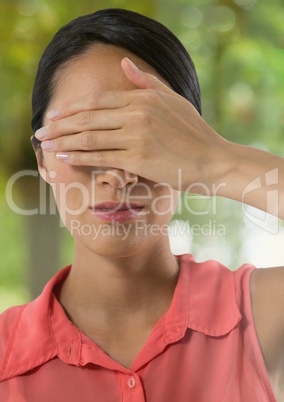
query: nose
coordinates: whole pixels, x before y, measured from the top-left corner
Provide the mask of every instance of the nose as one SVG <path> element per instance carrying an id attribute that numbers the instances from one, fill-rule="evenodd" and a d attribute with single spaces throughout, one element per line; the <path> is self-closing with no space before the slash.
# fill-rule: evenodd
<path id="1" fill-rule="evenodd" d="M 127 186 L 136 184 L 138 181 L 138 176 L 135 174 L 119 169 L 112 168 L 108 168 L 106 169 L 94 172 L 95 176 L 96 184 L 103 185 L 109 185 L 114 188 L 118 189 L 122 189 Z"/>

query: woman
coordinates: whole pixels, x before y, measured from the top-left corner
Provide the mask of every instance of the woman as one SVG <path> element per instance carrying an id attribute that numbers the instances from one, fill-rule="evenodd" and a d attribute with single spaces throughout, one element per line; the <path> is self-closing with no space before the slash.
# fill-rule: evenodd
<path id="1" fill-rule="evenodd" d="M 284 353 L 283 268 L 256 270 L 247 263 L 234 273 L 216 262 L 195 263 L 191 255 L 175 257 L 170 251 L 167 227 L 177 204 L 180 190 L 200 192 L 205 186 L 211 193 L 241 201 L 243 193 L 255 179 L 260 178 L 262 184 L 248 194 L 245 200 L 248 204 L 284 218 L 284 159 L 256 149 L 224 141 L 201 117 L 198 82 L 192 61 L 179 41 L 162 25 L 138 14 L 124 10 L 108 9 L 74 20 L 57 33 L 45 51 L 40 63 L 33 94 L 33 143 L 41 175 L 52 187 L 62 219 L 74 238 L 75 253 L 72 265 L 63 269 L 47 284 L 41 296 L 29 304 L 6 311 L 0 318 L 0 389 L 1 401 L 55 402 L 92 401 L 226 402 L 269 401 L 283 400 Z M 266 205 L 267 184 L 279 193 Z"/>

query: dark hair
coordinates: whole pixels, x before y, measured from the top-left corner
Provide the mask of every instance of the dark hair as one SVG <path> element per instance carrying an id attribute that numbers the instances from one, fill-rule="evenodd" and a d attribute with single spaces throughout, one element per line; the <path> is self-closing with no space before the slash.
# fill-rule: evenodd
<path id="1" fill-rule="evenodd" d="M 200 92 L 198 80 L 193 62 L 182 44 L 165 26 L 154 20 L 134 12 L 123 9 L 110 8 L 77 18 L 61 28 L 56 34 L 45 50 L 39 64 L 34 86 L 32 100 L 33 115 L 32 120 L 32 128 L 34 132 L 42 126 L 44 114 L 53 96 L 55 80 L 55 74 L 61 66 L 69 62 L 75 57 L 85 53 L 91 47 L 99 43 L 110 44 L 124 48 L 135 54 L 152 66 L 170 85 L 176 92 L 190 101 L 201 115 Z"/>

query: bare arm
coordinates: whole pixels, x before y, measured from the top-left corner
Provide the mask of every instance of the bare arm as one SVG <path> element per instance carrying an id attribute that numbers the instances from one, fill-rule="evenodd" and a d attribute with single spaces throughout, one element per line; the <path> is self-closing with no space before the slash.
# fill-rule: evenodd
<path id="1" fill-rule="evenodd" d="M 284 401 L 284 267 L 260 269 L 254 271 L 252 275 L 251 282 L 252 305 L 256 330 L 269 376 L 275 393 L 279 402 Z"/>

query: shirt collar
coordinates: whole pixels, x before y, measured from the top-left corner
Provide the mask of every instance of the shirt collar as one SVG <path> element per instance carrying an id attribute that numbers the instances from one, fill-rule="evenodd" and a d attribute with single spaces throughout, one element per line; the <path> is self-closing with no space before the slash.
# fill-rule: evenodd
<path id="1" fill-rule="evenodd" d="M 48 283 L 39 297 L 26 305 L 18 308 L 13 324 L 9 332 L 9 337 L 6 344 L 4 356 L 0 369 L 0 381 L 5 380 L 24 373 L 37 367 L 56 357 L 67 363 L 78 366 L 84 364 L 81 360 L 82 338 L 82 332 L 67 319 L 64 311 L 52 291 L 55 286 L 63 282 L 72 266 L 68 266 L 55 275 Z M 183 337 L 187 328 L 197 331 L 206 335 L 217 337 L 227 334 L 236 326 L 241 319 L 241 315 L 235 297 L 235 290 L 233 273 L 215 261 L 210 261 L 203 263 L 196 263 L 191 255 L 178 256 L 180 260 L 180 272 L 179 277 L 171 306 L 162 319 L 164 329 L 168 343 L 176 342 Z"/>
<path id="2" fill-rule="evenodd" d="M 3 359 L 0 368 L 0 381 L 2 381 L 24 373 L 41 365 L 59 355 L 59 351 L 54 336 L 54 329 L 51 323 L 53 316 L 58 312 L 57 316 L 63 314 L 63 310 L 54 295 L 52 291 L 55 285 L 63 281 L 68 274 L 71 266 L 68 266 L 55 275 L 47 284 L 40 296 L 28 304 L 8 310 L 3 315 L 3 321 L 6 317 L 8 323 L 11 319 L 9 315 L 14 315 L 13 323 L 9 329 L 9 336 L 5 346 Z M 68 342 L 67 336 L 72 340 L 78 332 L 76 328 L 70 321 L 66 320 L 70 326 L 70 333 L 67 333 L 66 340 Z M 55 330 L 57 321 L 55 319 Z"/>
<path id="3" fill-rule="evenodd" d="M 236 299 L 234 276 L 233 272 L 228 269 L 218 262 L 212 260 L 200 263 L 195 262 L 192 255 L 186 254 L 178 257 L 180 260 L 180 273 L 174 297 L 170 308 L 165 316 L 165 327 L 168 334 L 168 338 L 169 342 L 173 342 L 181 338 L 184 334 L 187 328 L 210 336 L 217 337 L 225 335 L 231 331 L 239 322 L 242 317 Z"/>

